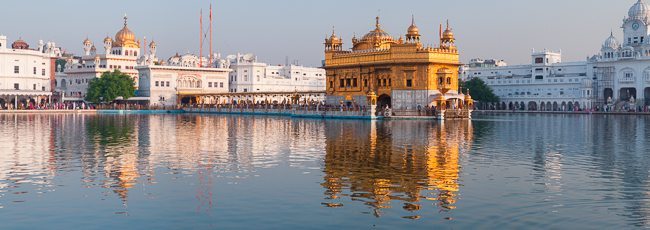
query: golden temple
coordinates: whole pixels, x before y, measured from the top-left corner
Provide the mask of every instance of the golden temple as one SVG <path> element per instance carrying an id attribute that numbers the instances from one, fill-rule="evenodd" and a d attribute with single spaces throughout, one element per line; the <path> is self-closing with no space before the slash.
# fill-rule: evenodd
<path id="1" fill-rule="evenodd" d="M 421 39 L 420 30 L 413 19 L 404 37 L 395 39 L 382 29 L 379 18 L 377 16 L 374 30 L 370 31 L 360 39 L 352 37 L 352 50 L 343 50 L 343 40 L 333 32 L 325 41 L 325 65 L 327 80 L 327 97 L 326 102 L 331 105 L 376 105 L 380 109 L 391 109 L 393 115 L 414 115 L 424 108 L 453 109 L 459 109 L 471 106 L 471 97 L 459 93 L 458 71 L 460 64 L 458 50 L 456 46 L 454 34 L 448 22 L 445 31 L 440 25 L 439 42 L 438 47 L 424 46 Z"/>

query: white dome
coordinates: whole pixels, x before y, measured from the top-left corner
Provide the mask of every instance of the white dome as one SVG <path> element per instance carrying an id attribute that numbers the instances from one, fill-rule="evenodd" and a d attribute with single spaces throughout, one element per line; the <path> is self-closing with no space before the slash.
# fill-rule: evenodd
<path id="1" fill-rule="evenodd" d="M 640 0 L 636 3 L 629 9 L 628 14 L 629 18 L 634 19 L 642 20 L 645 21 L 648 17 L 649 19 L 650 14 L 648 5 L 642 0 Z"/>
<path id="2" fill-rule="evenodd" d="M 618 40 L 614 37 L 613 32 L 605 41 L 603 44 L 603 49 L 608 49 L 606 48 L 613 49 L 617 49 L 619 48 L 619 44 Z"/>

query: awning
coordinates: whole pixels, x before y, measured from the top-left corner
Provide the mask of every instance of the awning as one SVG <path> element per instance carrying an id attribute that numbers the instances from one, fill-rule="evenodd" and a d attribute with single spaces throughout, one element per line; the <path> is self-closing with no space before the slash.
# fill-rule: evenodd
<path id="1" fill-rule="evenodd" d="M 44 91 L 21 90 L 0 90 L 0 96 L 52 96 L 52 92 Z"/>

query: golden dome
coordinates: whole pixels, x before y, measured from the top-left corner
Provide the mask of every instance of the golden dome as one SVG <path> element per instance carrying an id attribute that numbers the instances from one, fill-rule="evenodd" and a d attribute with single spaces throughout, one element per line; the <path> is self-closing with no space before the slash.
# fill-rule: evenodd
<path id="1" fill-rule="evenodd" d="M 414 17 L 412 17 L 412 22 L 411 27 L 410 25 L 407 31 L 407 35 L 419 35 L 419 29 L 415 24 Z"/>
<path id="2" fill-rule="evenodd" d="M 452 30 L 448 28 L 449 29 L 446 29 L 443 33 L 443 39 L 454 39 L 454 34 Z"/>
<path id="3" fill-rule="evenodd" d="M 138 48 L 140 48 L 139 44 L 136 42 L 136 38 L 134 33 L 127 27 L 127 18 L 125 15 L 124 20 L 124 26 L 121 30 L 116 33 L 115 37 L 114 46 L 117 47 Z"/>
<path id="4" fill-rule="evenodd" d="M 380 49 L 384 49 L 389 48 L 391 44 L 395 44 L 397 43 L 392 36 L 383 30 L 379 22 L 379 16 L 376 19 L 376 28 L 368 33 L 362 37 L 360 41 L 356 42 L 352 50 L 360 50 L 375 49 L 379 48 Z"/>
<path id="5" fill-rule="evenodd" d="M 104 40 L 105 43 L 110 43 L 108 42 L 112 43 L 113 41 L 113 39 L 109 36 L 107 36 Z"/>
<path id="6" fill-rule="evenodd" d="M 442 39 L 445 40 L 454 40 L 454 34 L 452 30 L 449 26 L 449 22 L 447 22 L 447 26 L 445 30 L 442 34 Z"/>
<path id="7" fill-rule="evenodd" d="M 329 39 L 329 41 L 332 43 L 338 43 L 342 42 L 342 39 L 338 37 L 335 33 L 335 31 L 333 28 L 332 33 Z"/>

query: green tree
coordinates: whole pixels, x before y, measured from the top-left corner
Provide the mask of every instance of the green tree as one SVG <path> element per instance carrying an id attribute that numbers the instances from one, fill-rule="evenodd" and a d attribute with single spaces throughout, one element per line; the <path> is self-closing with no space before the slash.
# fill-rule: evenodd
<path id="1" fill-rule="evenodd" d="M 499 97 L 495 95 L 493 91 L 484 81 L 479 78 L 473 78 L 468 81 L 461 82 L 461 86 L 465 89 L 470 90 L 470 94 L 474 100 L 481 102 L 498 102 L 500 101 Z"/>
<path id="2" fill-rule="evenodd" d="M 100 78 L 93 79 L 90 81 L 88 91 L 86 96 L 86 100 L 95 103 L 110 102 L 114 101 L 117 97 L 122 97 L 125 99 L 135 96 L 135 92 L 134 81 L 130 76 L 119 71 L 115 70 L 114 72 L 106 72 L 102 74 Z"/>

